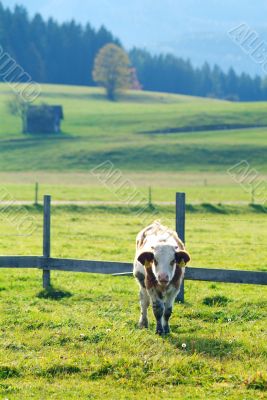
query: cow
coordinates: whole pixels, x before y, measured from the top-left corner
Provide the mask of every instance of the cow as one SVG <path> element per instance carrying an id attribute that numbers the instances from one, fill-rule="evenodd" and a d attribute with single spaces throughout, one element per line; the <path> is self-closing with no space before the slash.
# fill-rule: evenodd
<path id="1" fill-rule="evenodd" d="M 140 298 L 141 314 L 139 324 L 139 328 L 148 328 L 148 322 L 147 311 L 151 300 L 154 315 L 156 320 L 156 334 L 162 335 L 170 333 L 169 320 L 172 313 L 173 304 L 180 290 L 183 279 L 186 264 L 190 261 L 190 257 L 188 253 L 185 249 L 184 243 L 181 241 L 176 232 L 164 226 L 159 221 L 155 221 L 137 234 L 136 242 L 136 252 L 133 273 L 140 287 Z"/>

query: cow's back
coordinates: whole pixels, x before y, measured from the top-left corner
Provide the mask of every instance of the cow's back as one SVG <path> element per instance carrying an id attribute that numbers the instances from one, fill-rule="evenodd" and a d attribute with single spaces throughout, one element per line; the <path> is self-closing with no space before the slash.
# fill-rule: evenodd
<path id="1" fill-rule="evenodd" d="M 136 249 L 138 253 L 143 249 L 150 249 L 161 243 L 176 246 L 178 246 L 181 250 L 185 248 L 182 242 L 178 237 L 176 232 L 162 225 L 159 221 L 156 221 L 138 233 L 136 240 Z"/>

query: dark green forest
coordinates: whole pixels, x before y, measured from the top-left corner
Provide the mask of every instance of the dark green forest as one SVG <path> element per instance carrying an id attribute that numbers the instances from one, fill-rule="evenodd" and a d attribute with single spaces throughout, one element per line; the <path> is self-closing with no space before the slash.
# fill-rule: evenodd
<path id="1" fill-rule="evenodd" d="M 7 67 L 4 62 L 4 54 L 8 53 L 31 77 L 35 81 L 42 83 L 48 83 L 78 85 L 95 85 L 92 76 L 93 65 L 95 57 L 100 48 L 106 44 L 112 42 L 120 45 L 120 40 L 116 38 L 104 26 L 97 30 L 89 24 L 82 26 L 74 21 L 59 24 L 51 18 L 45 21 L 40 14 L 36 14 L 33 18 L 29 18 L 27 11 L 24 7 L 18 6 L 12 10 L 4 8 L 0 1 L 0 80 L 3 79 L 3 70 Z M 267 90 L 261 77 L 251 77 L 247 74 L 237 75 L 232 67 L 227 73 L 218 66 L 210 67 L 206 62 L 201 68 L 193 67 L 189 60 L 184 60 L 171 54 L 153 55 L 146 50 L 134 48 L 128 52 L 133 66 L 136 70 L 141 87 L 145 90 L 166 92 L 245 101 L 267 100 Z"/>

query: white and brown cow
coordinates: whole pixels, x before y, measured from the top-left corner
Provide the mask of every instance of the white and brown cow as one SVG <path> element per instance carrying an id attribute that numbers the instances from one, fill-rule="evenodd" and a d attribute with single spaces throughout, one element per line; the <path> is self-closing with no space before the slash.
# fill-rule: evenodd
<path id="1" fill-rule="evenodd" d="M 133 272 L 140 286 L 140 296 L 141 314 L 139 324 L 140 328 L 147 328 L 148 324 L 147 311 L 151 300 L 153 308 L 153 312 L 156 319 L 156 333 L 162 335 L 170 332 L 169 325 L 169 319 L 171 315 L 174 301 L 179 292 L 184 275 L 184 267 L 190 261 L 190 256 L 185 250 L 184 244 L 179 238 L 176 232 L 160 224 L 160 222 L 156 221 L 144 229 L 137 235 L 136 244 L 136 253 Z"/>

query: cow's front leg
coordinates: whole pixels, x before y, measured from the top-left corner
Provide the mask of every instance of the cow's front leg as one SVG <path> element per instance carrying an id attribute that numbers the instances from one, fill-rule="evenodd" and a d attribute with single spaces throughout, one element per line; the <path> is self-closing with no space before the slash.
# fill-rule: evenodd
<path id="1" fill-rule="evenodd" d="M 163 300 L 160 297 L 156 291 L 154 287 L 153 289 L 148 290 L 148 292 L 152 302 L 153 311 L 156 321 L 156 334 L 162 335 L 164 333 L 163 324 L 164 304 Z"/>
<path id="2" fill-rule="evenodd" d="M 175 288 L 171 288 L 170 292 L 167 295 L 167 297 L 164 303 L 164 307 L 163 324 L 163 329 L 165 334 L 166 334 L 170 333 L 169 322 L 169 320 L 171 316 L 174 302 L 179 292 L 179 289 Z"/>
<path id="3" fill-rule="evenodd" d="M 139 327 L 142 328 L 148 328 L 148 321 L 147 312 L 149 305 L 150 301 L 149 296 L 146 289 L 142 287 L 140 289 L 140 301 L 141 313 L 139 323 Z"/>
<path id="4" fill-rule="evenodd" d="M 162 335 L 164 332 L 163 326 L 162 321 L 163 323 L 164 304 L 163 301 L 158 298 L 154 301 L 153 302 L 153 312 L 156 319 L 156 334 Z"/>
<path id="5" fill-rule="evenodd" d="M 169 334 L 170 333 L 169 322 L 170 317 L 172 313 L 172 305 L 166 304 L 165 306 L 163 322 L 163 329 L 165 334 Z"/>

